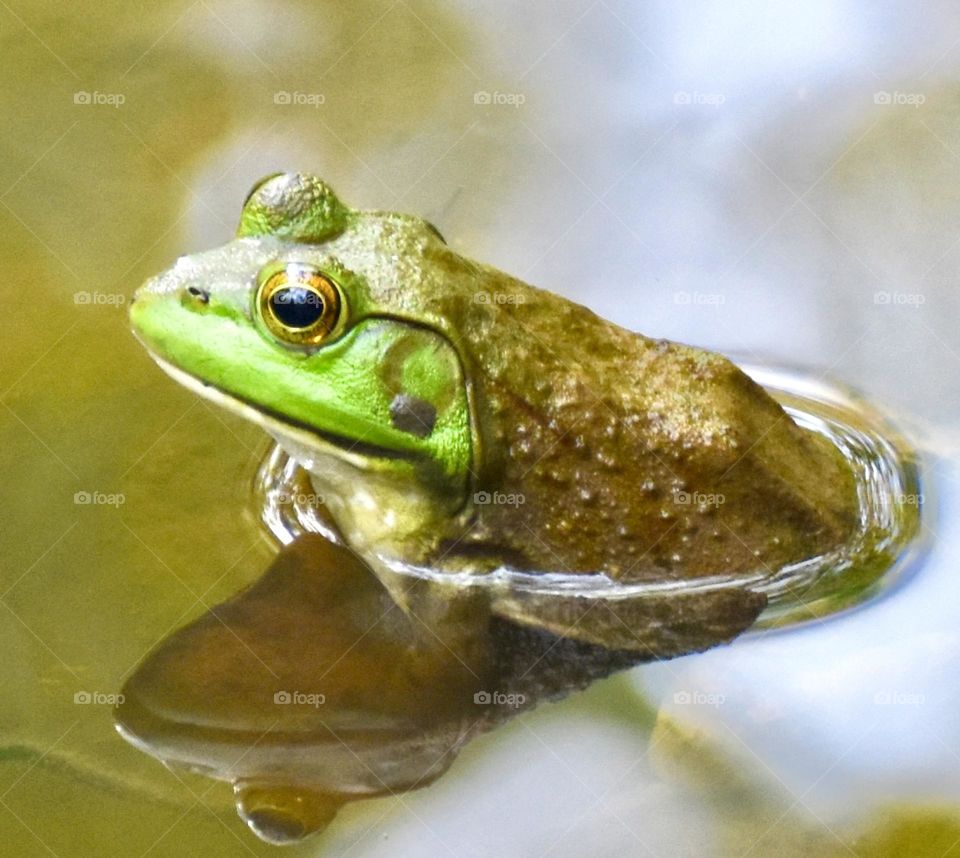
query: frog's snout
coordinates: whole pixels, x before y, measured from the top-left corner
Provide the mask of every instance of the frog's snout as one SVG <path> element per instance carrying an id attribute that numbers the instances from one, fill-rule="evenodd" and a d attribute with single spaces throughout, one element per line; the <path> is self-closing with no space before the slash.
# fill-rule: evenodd
<path id="1" fill-rule="evenodd" d="M 140 338 L 149 343 L 153 338 L 152 334 L 158 333 L 157 323 L 163 315 L 164 307 L 170 303 L 169 298 L 188 295 L 185 284 L 175 282 L 168 271 L 144 281 L 134 292 L 128 306 L 128 317 L 131 325 Z"/>
<path id="2" fill-rule="evenodd" d="M 132 306 L 138 303 L 144 303 L 152 295 L 156 295 L 163 294 L 166 290 L 160 287 L 160 283 L 165 275 L 161 274 L 148 279 L 135 289 L 130 304 Z"/>
<path id="3" fill-rule="evenodd" d="M 190 278 L 183 276 L 183 266 L 179 263 L 163 272 L 147 279 L 135 290 L 130 303 L 131 312 L 135 306 L 143 308 L 158 302 L 174 300 L 183 303 L 199 302 L 208 303 L 211 295 L 207 289 L 193 285 Z"/>

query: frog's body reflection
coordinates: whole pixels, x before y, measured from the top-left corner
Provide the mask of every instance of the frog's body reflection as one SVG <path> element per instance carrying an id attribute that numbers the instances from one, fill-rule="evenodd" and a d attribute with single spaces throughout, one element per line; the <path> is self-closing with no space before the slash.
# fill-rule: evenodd
<path id="1" fill-rule="evenodd" d="M 385 587 L 354 553 L 315 534 L 305 534 L 282 551 L 260 581 L 164 640 L 128 681 L 116 718 L 122 734 L 140 748 L 167 763 L 183 765 L 235 785 L 239 813 L 261 838 L 274 842 L 294 841 L 325 827 L 345 801 L 406 791 L 427 785 L 445 772 L 467 739 L 546 699 L 553 699 L 616 670 L 650 659 L 650 651 L 603 648 L 514 623 L 491 613 L 481 588 L 472 588 L 451 606 L 447 592 L 441 623 L 399 607 Z M 719 641 L 702 634 L 683 638 L 682 611 L 676 618 L 679 647 L 699 650 Z M 741 612 L 737 626 L 746 627 L 760 605 Z M 740 629 L 731 624 L 722 638 L 729 639 Z M 722 592 L 701 598 L 728 599 Z"/>

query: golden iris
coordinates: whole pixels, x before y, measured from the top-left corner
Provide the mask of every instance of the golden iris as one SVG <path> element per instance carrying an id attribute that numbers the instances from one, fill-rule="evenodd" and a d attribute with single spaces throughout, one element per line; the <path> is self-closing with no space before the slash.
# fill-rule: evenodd
<path id="1" fill-rule="evenodd" d="M 256 300 L 258 313 L 268 331 L 283 343 L 296 346 L 316 346 L 328 339 L 334 331 L 340 318 L 343 304 L 340 291 L 333 281 L 313 266 L 291 263 L 270 274 L 259 286 Z"/>

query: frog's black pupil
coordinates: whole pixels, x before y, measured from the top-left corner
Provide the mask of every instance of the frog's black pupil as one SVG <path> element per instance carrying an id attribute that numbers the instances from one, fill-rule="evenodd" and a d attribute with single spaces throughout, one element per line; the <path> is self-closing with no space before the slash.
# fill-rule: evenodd
<path id="1" fill-rule="evenodd" d="M 307 328 L 317 322 L 324 313 L 324 305 L 322 297 L 315 291 L 299 286 L 291 286 L 276 290 L 269 298 L 272 312 L 281 323 L 290 328 Z"/>

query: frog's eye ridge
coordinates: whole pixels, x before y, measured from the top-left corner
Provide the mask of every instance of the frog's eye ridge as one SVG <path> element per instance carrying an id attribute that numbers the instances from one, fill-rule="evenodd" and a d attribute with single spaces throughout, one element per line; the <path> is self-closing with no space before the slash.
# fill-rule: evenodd
<path id="1" fill-rule="evenodd" d="M 349 210 L 325 182 L 313 175 L 297 173 L 274 173 L 256 183 L 245 200 L 237 233 L 241 239 L 271 235 L 284 240 L 307 244 L 324 242 L 338 235 L 345 229 L 349 216 Z"/>
<path id="2" fill-rule="evenodd" d="M 318 346 L 333 334 L 342 315 L 343 303 L 340 290 L 330 278 L 313 266 L 298 264 L 289 264 L 269 274 L 257 289 L 256 310 L 264 326 L 271 335 L 286 346 Z"/>

